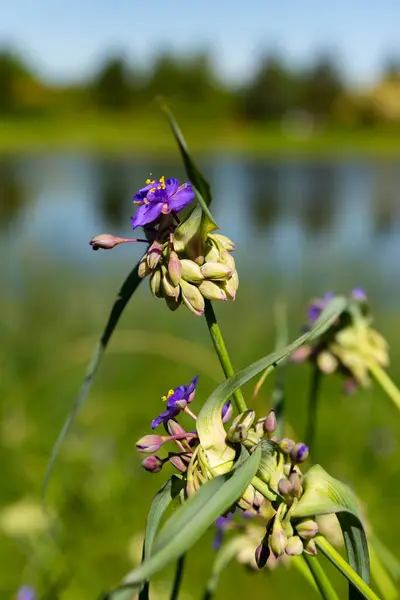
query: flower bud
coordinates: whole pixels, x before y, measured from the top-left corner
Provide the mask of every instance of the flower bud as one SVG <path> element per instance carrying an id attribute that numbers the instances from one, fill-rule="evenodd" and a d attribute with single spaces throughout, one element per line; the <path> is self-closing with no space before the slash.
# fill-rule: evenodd
<path id="1" fill-rule="evenodd" d="M 148 267 L 152 270 L 156 267 L 160 260 L 162 255 L 162 248 L 161 244 L 157 241 L 155 240 L 149 248 L 147 254 L 147 261 Z"/>
<path id="2" fill-rule="evenodd" d="M 291 493 L 293 489 L 293 482 L 285 478 L 281 478 L 278 483 L 278 491 L 280 495 L 285 496 Z"/>
<path id="3" fill-rule="evenodd" d="M 291 472 L 289 476 L 289 481 L 292 485 L 292 491 L 297 495 L 298 495 L 301 489 L 301 483 L 299 475 L 297 472 Z"/>
<path id="4" fill-rule="evenodd" d="M 206 280 L 206 281 L 201 282 L 198 288 L 203 297 L 212 300 L 227 300 L 226 295 L 224 291 L 217 285 L 211 281 Z"/>
<path id="5" fill-rule="evenodd" d="M 148 267 L 147 260 L 147 255 L 145 255 L 140 261 L 138 267 L 138 274 L 139 278 L 143 278 L 150 274 L 151 272 L 150 268 Z"/>
<path id="6" fill-rule="evenodd" d="M 317 548 L 314 540 L 313 539 L 309 539 L 306 543 L 302 544 L 304 545 L 304 552 L 312 556 L 316 556 L 317 554 Z"/>
<path id="7" fill-rule="evenodd" d="M 231 276 L 230 278 L 221 282 L 220 285 L 229 300 L 235 300 L 237 288 L 233 277 Z"/>
<path id="8" fill-rule="evenodd" d="M 176 311 L 179 307 L 181 303 L 181 299 L 180 296 L 177 300 L 168 296 L 167 295 L 164 299 L 168 307 L 171 311 Z"/>
<path id="9" fill-rule="evenodd" d="M 162 276 L 161 285 L 164 296 L 167 296 L 176 300 L 178 299 L 180 291 L 180 285 L 174 286 L 169 278 L 165 267 L 162 267 L 162 271 L 163 275 Z"/>
<path id="10" fill-rule="evenodd" d="M 357 287 L 358 288 L 354 288 L 351 293 L 351 297 L 358 301 L 359 302 L 367 302 L 367 297 L 364 289 Z"/>
<path id="11" fill-rule="evenodd" d="M 166 428 L 168 432 L 171 436 L 175 436 L 184 435 L 186 433 L 184 429 L 178 422 L 173 419 L 169 419 L 166 424 Z"/>
<path id="12" fill-rule="evenodd" d="M 181 263 L 176 252 L 171 250 L 168 265 L 168 271 L 169 277 L 173 285 L 176 286 L 179 284 L 181 278 L 182 268 Z"/>
<path id="13" fill-rule="evenodd" d="M 277 427 L 277 423 L 275 411 L 272 409 L 269 413 L 267 417 L 264 421 L 264 429 L 266 433 L 271 434 L 275 431 Z"/>
<path id="14" fill-rule="evenodd" d="M 151 453 L 156 452 L 160 448 L 164 441 L 161 436 L 155 435 L 150 434 L 143 437 L 135 443 L 137 448 L 140 452 Z"/>
<path id="15" fill-rule="evenodd" d="M 294 446 L 290 452 L 290 457 L 292 461 L 293 464 L 299 464 L 305 462 L 307 459 L 309 454 L 309 450 L 307 446 L 303 443 L 299 443 Z"/>
<path id="16" fill-rule="evenodd" d="M 203 276 L 200 268 L 194 261 L 187 259 L 183 259 L 180 261 L 182 269 L 181 276 L 185 281 L 190 282 L 196 283 L 200 282 L 204 280 L 204 276 Z"/>
<path id="17" fill-rule="evenodd" d="M 120 238 L 110 234 L 101 234 L 92 238 L 89 243 L 92 247 L 92 249 L 96 251 L 99 249 L 111 249 L 117 245 L 124 241 L 124 240 Z"/>
<path id="18" fill-rule="evenodd" d="M 317 359 L 317 364 L 319 368 L 323 373 L 328 375 L 334 373 L 338 367 L 339 364 L 338 361 L 332 353 L 328 351 L 323 351 L 318 354 Z"/>
<path id="19" fill-rule="evenodd" d="M 185 281 L 182 278 L 180 284 L 182 292 L 182 297 L 183 301 L 189 310 L 198 316 L 202 316 L 204 312 L 205 304 L 204 298 L 196 286 L 190 284 Z"/>
<path id="20" fill-rule="evenodd" d="M 219 245 L 229 252 L 235 251 L 236 247 L 233 241 L 231 240 L 226 236 L 219 234 L 214 233 L 209 235 L 210 238 L 216 240 Z"/>
<path id="21" fill-rule="evenodd" d="M 227 439 L 235 443 L 239 443 L 244 441 L 247 437 L 250 429 L 254 421 L 255 417 L 255 411 L 251 410 L 246 410 L 235 418 L 227 433 Z"/>
<path id="22" fill-rule="evenodd" d="M 287 543 L 287 539 L 285 534 L 281 523 L 278 518 L 275 517 L 270 538 L 270 544 L 271 550 L 276 557 L 280 556 L 284 553 Z"/>
<path id="23" fill-rule="evenodd" d="M 178 470 L 183 473 L 187 470 L 187 464 L 184 463 L 182 459 L 179 455 L 171 455 L 169 459 L 169 460 L 174 467 Z"/>
<path id="24" fill-rule="evenodd" d="M 290 360 L 292 363 L 299 364 L 305 361 L 311 356 L 312 352 L 312 346 L 310 345 L 303 345 L 292 352 L 290 356 Z"/>
<path id="25" fill-rule="evenodd" d="M 158 297 L 162 297 L 161 288 L 161 286 L 162 274 L 160 269 L 157 269 L 152 272 L 149 282 L 151 292 L 154 296 Z"/>
<path id="26" fill-rule="evenodd" d="M 206 262 L 200 267 L 202 275 L 207 279 L 216 280 L 222 279 L 226 279 L 232 275 L 232 269 L 226 265 L 216 262 Z"/>
<path id="27" fill-rule="evenodd" d="M 147 457 L 142 461 L 142 465 L 145 470 L 149 472 L 155 473 L 161 471 L 163 464 L 163 462 L 158 456 L 154 455 L 152 456 Z"/>
<path id="28" fill-rule="evenodd" d="M 221 254 L 219 262 L 229 267 L 232 271 L 233 272 L 236 267 L 234 258 L 227 251 L 223 251 Z"/>
<path id="29" fill-rule="evenodd" d="M 210 244 L 209 248 L 207 244 L 206 248 L 205 261 L 208 262 L 216 262 L 218 263 L 220 259 L 220 254 L 217 247 L 213 244 Z"/>
<path id="30" fill-rule="evenodd" d="M 228 402 L 223 405 L 221 412 L 222 420 L 223 424 L 225 424 L 231 420 L 233 412 L 232 406 L 232 402 Z"/>
<path id="31" fill-rule="evenodd" d="M 295 445 L 295 442 L 292 440 L 288 438 L 284 438 L 280 441 L 279 445 L 280 449 L 285 453 L 289 454 L 291 452 Z"/>
<path id="32" fill-rule="evenodd" d="M 255 555 L 255 561 L 257 565 L 258 568 L 260 569 L 264 568 L 270 555 L 270 551 L 267 540 L 263 540 L 261 544 L 256 548 Z"/>
<path id="33" fill-rule="evenodd" d="M 301 522 L 296 525 L 296 530 L 299 536 L 305 539 L 313 538 L 318 534 L 319 530 L 318 524 L 312 519 L 308 519 Z"/>
<path id="34" fill-rule="evenodd" d="M 303 544 L 301 540 L 298 536 L 293 536 L 288 539 L 287 544 L 285 550 L 286 554 L 290 556 L 298 555 L 302 554 L 303 550 Z"/>

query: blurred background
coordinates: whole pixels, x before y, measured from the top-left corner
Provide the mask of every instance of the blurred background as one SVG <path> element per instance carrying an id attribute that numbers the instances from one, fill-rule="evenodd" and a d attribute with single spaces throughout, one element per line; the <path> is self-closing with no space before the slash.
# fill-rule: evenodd
<path id="1" fill-rule="evenodd" d="M 160 398 L 169 388 L 188 382 L 198 373 L 197 409 L 222 377 L 204 322 L 182 308 L 173 314 L 149 294 L 146 282 L 135 296 L 113 338 L 91 394 L 63 448 L 49 489 L 49 509 L 59 517 L 58 548 L 48 535 L 40 506 L 40 489 L 50 451 L 84 375 L 86 364 L 121 282 L 142 251 L 129 243 L 108 253 L 89 250 L 91 236 L 104 232 L 130 237 L 131 197 L 149 175 L 186 178 L 173 139 L 154 99 L 160 94 L 167 100 L 214 192 L 213 211 L 223 233 L 234 239 L 241 283 L 236 302 L 215 307 L 237 369 L 267 353 L 274 347 L 273 304 L 282 299 L 287 305 L 291 338 L 296 338 L 304 321 L 307 300 L 328 290 L 348 293 L 355 285 L 366 288 L 378 327 L 391 343 L 392 377 L 400 384 L 400 266 L 400 5 L 393 0 L 324 4 L 313 0 L 283 2 L 207 0 L 190 6 L 185 2 L 96 1 L 16 0 L 2 6 L 0 28 L 0 222 L 2 294 L 0 300 L 1 382 L 0 598 L 10 599 L 21 584 L 35 585 L 41 599 L 96 600 L 139 560 L 147 505 L 168 474 L 151 475 L 141 470 L 134 442 L 149 430 L 151 419 L 163 409 Z M 399 414 L 375 386 L 350 398 L 343 396 L 340 381 L 326 378 L 315 457 L 333 475 L 350 483 L 365 502 L 365 509 L 374 531 L 397 556 L 400 519 L 395 508 L 399 501 Z M 318 597 L 294 570 L 282 568 L 253 575 L 238 567 L 223 576 L 216 598 L 240 597 L 254 585 L 254 592 L 288 599 L 296 589 L 296 599 Z M 213 561 L 212 531 L 189 555 L 182 599 L 200 598 L 204 581 Z M 305 365 L 287 370 L 288 419 L 300 437 L 304 433 L 308 372 Z M 271 383 L 267 382 L 255 405 L 265 415 L 271 405 Z M 168 569 L 156 578 L 156 598 L 168 598 Z"/>

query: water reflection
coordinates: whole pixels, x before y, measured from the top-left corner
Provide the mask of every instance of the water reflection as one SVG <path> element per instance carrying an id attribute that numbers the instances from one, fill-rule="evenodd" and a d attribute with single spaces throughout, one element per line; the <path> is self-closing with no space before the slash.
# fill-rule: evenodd
<path id="1" fill-rule="evenodd" d="M 342 160 L 319 162 L 314 161 L 242 159 L 225 155 L 210 156 L 202 165 L 208 176 L 214 192 L 213 212 L 222 229 L 238 243 L 237 260 L 244 269 L 242 277 L 252 268 L 266 275 L 275 273 L 281 281 L 311 277 L 321 285 L 345 279 L 353 282 L 400 288 L 398 257 L 400 250 L 400 175 L 399 162 Z M 183 167 L 171 159 L 167 161 L 132 158 L 128 156 L 108 158 L 75 154 L 56 155 L 4 160 L 0 166 L 0 214 L 3 226 L 0 237 L 4 239 L 13 223 L 12 239 L 8 239 L 10 261 L 35 260 L 35 248 L 47 251 L 58 258 L 67 257 L 71 268 L 92 272 L 98 263 L 88 251 L 86 242 L 96 233 L 108 231 L 121 235 L 130 234 L 130 217 L 134 211 L 132 196 L 150 174 L 185 178 Z M 104 262 L 109 269 L 125 260 L 131 264 L 133 247 L 109 254 Z"/>

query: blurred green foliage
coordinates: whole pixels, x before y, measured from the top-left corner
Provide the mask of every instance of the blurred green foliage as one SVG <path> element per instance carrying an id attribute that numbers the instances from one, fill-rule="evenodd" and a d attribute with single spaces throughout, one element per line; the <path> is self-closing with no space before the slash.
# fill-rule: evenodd
<path id="1" fill-rule="evenodd" d="M 20 583 L 35 584 L 47 599 L 79 600 L 96 599 L 140 559 L 141 537 L 150 500 L 168 474 L 150 475 L 142 470 L 134 442 L 150 430 L 150 421 L 162 407 L 160 396 L 171 387 L 188 382 L 196 372 L 200 375 L 198 392 L 192 407 L 195 412 L 223 375 L 213 353 L 204 321 L 182 309 L 172 314 L 149 298 L 147 286 L 143 285 L 122 318 L 121 325 L 113 338 L 91 394 L 63 448 L 50 485 L 49 509 L 57 515 L 58 548 L 42 529 L 39 510 L 41 481 L 53 442 L 69 410 L 94 345 L 122 277 L 118 272 L 105 279 L 98 276 L 91 286 L 67 272 L 44 269 L 29 273 L 23 299 L 3 295 L 0 321 L 3 356 L 1 386 L 2 399 L 0 460 L 3 466 L 0 499 L 0 525 L 3 538 L 0 548 L 2 598 L 10 598 Z M 376 386 L 349 398 L 343 396 L 339 379 L 331 376 L 323 381 L 318 435 L 314 460 L 321 463 L 331 474 L 351 484 L 364 503 L 364 510 L 376 534 L 396 553 L 398 549 L 399 517 L 395 509 L 399 496 L 398 471 L 400 426 L 395 408 Z M 274 280 L 255 287 L 243 283 L 235 303 L 218 307 L 218 316 L 236 369 L 245 365 L 274 349 L 273 297 Z M 223 574 L 217 598 L 245 596 L 252 585 L 252 593 L 287 599 L 296 588 L 296 599 L 318 597 L 296 571 L 283 568 L 251 575 L 242 566 Z M 287 368 L 286 383 L 289 422 L 300 439 L 304 433 L 309 371 L 306 365 Z M 199 598 L 213 559 L 212 532 L 189 553 L 183 598 Z M 400 347 L 395 334 L 400 325 L 400 314 L 377 313 L 376 324 L 391 344 L 392 377 L 399 382 Z M 288 299 L 290 339 L 297 337 L 306 301 L 294 288 Z M 268 380 L 254 404 L 261 415 L 266 413 L 271 404 L 272 380 Z M 168 571 L 156 577 L 156 598 L 168 597 Z M 344 594 L 345 584 L 334 573 L 338 587 Z M 244 388 L 249 399 L 254 382 Z"/>

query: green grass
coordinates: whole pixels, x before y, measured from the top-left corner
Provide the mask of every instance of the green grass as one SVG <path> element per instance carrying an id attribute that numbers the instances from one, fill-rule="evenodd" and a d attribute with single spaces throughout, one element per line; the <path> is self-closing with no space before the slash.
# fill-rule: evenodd
<path id="1" fill-rule="evenodd" d="M 137 154 L 148 153 L 164 155 L 176 151 L 174 142 L 164 119 L 155 108 L 154 113 L 130 116 L 102 116 L 91 113 L 53 117 L 0 119 L 0 152 L 11 153 L 59 149 L 78 149 L 103 152 L 118 153 L 132 151 Z M 395 156 L 400 156 L 400 129 L 386 126 L 354 130 L 332 127 L 303 138 L 287 136 L 278 125 L 253 125 L 213 118 L 200 120 L 183 118 L 177 113 L 177 117 L 192 149 L 198 152 L 226 150 L 233 152 L 278 155 L 304 154 L 315 157 L 347 154 Z"/>
<path id="2" fill-rule="evenodd" d="M 0 588 L 8 599 L 21 583 L 35 583 L 42 593 L 50 580 L 65 573 L 66 564 L 71 574 L 60 594 L 62 600 L 95 600 L 140 558 L 140 538 L 150 500 L 168 474 L 150 475 L 142 470 L 134 441 L 149 431 L 150 420 L 162 409 L 160 396 L 171 387 L 187 382 L 198 372 L 201 380 L 192 410 L 197 409 L 222 376 L 203 320 L 191 315 L 184 307 L 170 314 L 161 301 L 151 298 L 145 284 L 122 318 L 88 400 L 64 446 L 49 488 L 50 509 L 59 516 L 58 540 L 61 550 L 43 533 L 5 534 L 0 545 Z M 90 352 L 104 321 L 120 278 L 116 273 L 109 281 L 95 280 L 91 285 L 56 272 L 33 274 L 22 301 L 2 298 L 0 322 L 3 356 L 1 386 L 2 401 L 0 458 L 2 466 L 2 485 L 0 489 L 0 527 L 5 509 L 25 498 L 39 504 L 41 482 L 50 451 L 80 383 Z M 400 422 L 397 410 L 376 386 L 351 398 L 344 398 L 337 377 L 325 378 L 315 457 L 331 474 L 351 484 L 364 502 L 364 509 L 377 535 L 397 554 L 400 517 L 396 509 L 400 492 L 398 476 Z M 243 284 L 236 302 L 216 307 L 236 369 L 269 352 L 275 346 L 271 308 L 274 298 Z M 251 585 L 254 596 L 288 599 L 295 588 L 297 600 L 317 597 L 294 569 L 279 568 L 272 572 L 252 574 L 237 566 L 223 575 L 217 598 L 245 598 Z M 213 557 L 210 534 L 189 553 L 182 598 L 201 598 L 202 587 Z M 287 374 L 288 419 L 300 438 L 304 431 L 308 368 L 291 366 Z M 392 344 L 393 379 L 400 381 L 400 346 L 396 333 L 400 325 L 400 315 L 377 315 L 377 324 Z M 294 291 L 289 300 L 291 338 L 296 337 L 303 316 L 298 312 L 305 302 Z M 271 382 L 267 382 L 254 406 L 262 416 L 270 407 Z M 170 570 L 158 576 L 158 598 L 165 597 Z M 344 583 L 336 577 L 340 597 L 344 597 Z M 245 388 L 247 398 L 251 396 L 252 383 Z M 54 600 L 54 592 L 39 597 Z"/>

